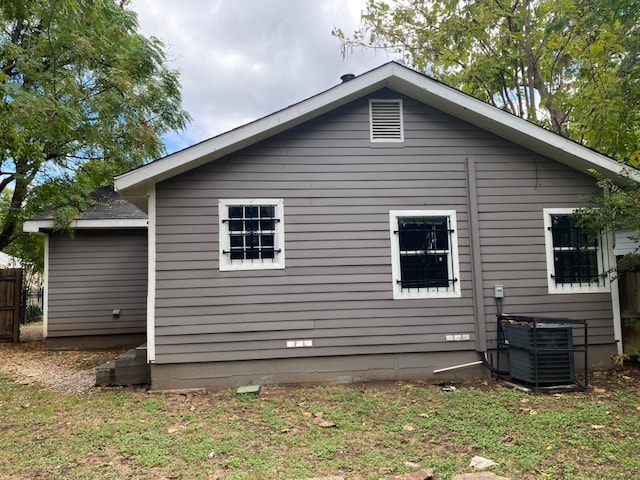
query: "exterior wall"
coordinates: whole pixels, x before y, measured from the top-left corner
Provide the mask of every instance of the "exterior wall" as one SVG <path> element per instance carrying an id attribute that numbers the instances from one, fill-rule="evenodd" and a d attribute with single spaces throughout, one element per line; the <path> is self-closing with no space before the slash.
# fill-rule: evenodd
<path id="1" fill-rule="evenodd" d="M 584 294 L 549 294 L 548 290 L 543 219 L 542 208 L 578 207 L 588 205 L 587 199 L 594 191 L 593 179 L 543 157 L 538 157 L 526 153 L 516 157 L 521 161 L 514 163 L 514 156 L 499 154 L 475 163 L 478 195 L 478 214 L 480 229 L 480 248 L 482 255 L 483 288 L 488 337 L 495 339 L 495 321 L 497 310 L 494 298 L 494 284 L 504 285 L 505 294 L 503 312 L 515 315 L 534 315 L 583 319 L 588 321 L 590 344 L 613 344 L 614 340 L 611 293 Z"/>
<path id="2" fill-rule="evenodd" d="M 344 358 L 345 354 L 371 360 L 388 354 L 392 358 L 431 353 L 454 364 L 467 355 L 476 359 L 476 340 L 482 345 L 485 321 L 494 322 L 493 284 L 505 284 L 505 312 L 573 316 L 596 322 L 595 342 L 610 344 L 613 340 L 610 296 L 548 295 L 544 246 L 543 207 L 579 206 L 580 197 L 596 190 L 592 179 L 412 100 L 404 98 L 405 142 L 373 144 L 369 141 L 368 98 L 362 99 L 261 143 L 157 185 L 156 363 L 153 372 L 170 372 L 159 389 L 179 384 L 181 367 L 167 365 L 202 362 L 201 386 L 225 376 L 225 362 L 300 358 L 299 365 L 311 365 L 316 357 Z M 461 298 L 393 300 L 390 251 L 389 210 L 456 210 L 459 247 Z M 282 270 L 220 272 L 218 268 L 218 202 L 220 198 L 284 198 L 286 268 Z M 478 219 L 477 248 L 483 268 L 481 275 L 484 307 L 473 299 L 470 217 L 471 208 Z M 312 348 L 286 348 L 286 340 L 314 340 Z M 469 334 L 470 341 L 446 342 L 445 334 Z M 370 98 L 398 97 L 391 92 L 379 92 Z M 468 196 L 470 182 L 477 191 L 477 199 Z M 436 352 L 461 352 L 444 357 Z"/>
<path id="3" fill-rule="evenodd" d="M 619 256 L 638 253 L 639 244 L 638 241 L 638 234 L 630 230 L 626 230 L 622 231 L 615 232 L 615 242 L 614 255 Z"/>
<path id="4" fill-rule="evenodd" d="M 96 231 L 77 231 L 73 238 L 58 234 L 51 234 L 49 239 L 48 318 L 47 341 L 59 348 L 66 344 L 79 347 L 84 344 L 93 347 L 109 343 L 109 339 L 105 337 L 97 341 L 94 336 L 128 336 L 146 332 L 147 252 L 147 230 L 118 230 Z M 113 309 L 120 309 L 120 318 L 113 318 Z"/>
<path id="5" fill-rule="evenodd" d="M 449 352 L 391 354 L 382 354 L 296 358 L 279 358 L 260 360 L 237 361 L 204 363 L 151 364 L 152 378 L 151 390 L 202 388 L 204 386 L 211 388 L 222 388 L 249 384 L 260 385 L 290 383 L 358 382 L 366 381 L 421 380 L 433 376 L 433 370 L 457 364 L 477 361 L 477 354 L 471 351 Z M 447 372 L 438 375 L 442 380 L 488 375 L 489 371 L 479 366 Z"/>
<path id="6" fill-rule="evenodd" d="M 470 351 L 448 352 L 358 355 L 331 357 L 281 358 L 262 360 L 197 363 L 151 364 L 152 390 L 186 389 L 199 388 L 225 388 L 251 384 L 256 385 L 291 383 L 322 383 L 403 380 L 422 380 L 432 378 L 443 381 L 459 378 L 475 378 L 489 375 L 489 371 L 480 365 L 433 374 L 433 370 L 478 361 L 477 353 Z M 610 366 L 610 361 L 611 348 L 604 345 L 591 346 L 589 353 L 590 365 L 598 367 Z M 581 367 L 584 357 L 576 356 L 575 363 L 580 379 L 582 374 Z"/>

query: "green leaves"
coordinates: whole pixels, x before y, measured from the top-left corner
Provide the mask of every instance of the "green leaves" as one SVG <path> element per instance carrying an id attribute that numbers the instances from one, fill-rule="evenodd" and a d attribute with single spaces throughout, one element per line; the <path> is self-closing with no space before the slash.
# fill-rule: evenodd
<path id="1" fill-rule="evenodd" d="M 167 68 L 163 45 L 158 39 L 145 37 L 138 33 L 137 15 L 122 2 L 111 0 L 65 0 L 54 2 L 39 0 L 11 0 L 0 7 L 0 170 L 0 191 L 15 181 L 12 199 L 14 218 L 3 217 L 0 227 L 0 249 L 18 236 L 21 217 L 33 213 L 32 201 L 39 209 L 58 205 L 46 205 L 36 199 L 47 184 L 57 188 L 59 178 L 65 178 L 66 191 L 83 192 L 111 182 L 113 176 L 157 158 L 164 153 L 162 134 L 183 128 L 190 117 L 182 108 L 178 72 Z"/>
<path id="2" fill-rule="evenodd" d="M 630 164 L 640 164 L 640 20 L 640 8 L 635 0 L 466 0 L 399 0 L 392 3 L 370 0 L 362 17 L 360 29 L 349 38 L 339 31 L 334 32 L 343 42 L 343 51 L 354 45 L 387 49 L 402 54 L 406 63 L 478 98 Z"/>

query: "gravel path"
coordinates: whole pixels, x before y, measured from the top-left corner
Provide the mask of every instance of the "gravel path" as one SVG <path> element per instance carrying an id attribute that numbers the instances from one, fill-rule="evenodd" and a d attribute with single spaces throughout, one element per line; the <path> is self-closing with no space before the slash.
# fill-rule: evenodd
<path id="1" fill-rule="evenodd" d="M 37 383 L 50 390 L 63 393 L 85 394 L 90 392 L 94 387 L 95 379 L 95 367 L 118 356 L 124 350 L 96 351 L 44 351 L 44 342 L 42 338 L 42 323 L 21 326 L 21 342 L 17 344 L 7 343 L 0 343 L 0 372 L 11 377 L 19 384 L 28 384 Z"/>

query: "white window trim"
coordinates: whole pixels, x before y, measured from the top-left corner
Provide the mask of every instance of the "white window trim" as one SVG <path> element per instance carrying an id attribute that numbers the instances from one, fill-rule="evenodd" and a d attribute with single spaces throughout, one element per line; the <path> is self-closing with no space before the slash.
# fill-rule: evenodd
<path id="1" fill-rule="evenodd" d="M 459 255 L 458 244 L 456 210 L 393 210 L 389 212 L 390 216 L 390 227 L 392 274 L 393 298 L 398 300 L 411 299 L 446 298 L 456 298 L 461 297 L 460 284 Z M 398 219 L 399 217 L 439 217 L 447 216 L 450 220 L 450 226 L 453 231 L 450 238 L 451 242 L 449 250 L 449 266 L 454 277 L 458 281 L 453 282 L 452 290 L 444 291 L 433 288 L 409 289 L 403 289 L 397 281 L 401 277 L 400 262 L 399 237 L 395 232 L 399 230 Z"/>
<path id="2" fill-rule="evenodd" d="M 369 99 L 369 115 L 370 137 L 370 141 L 373 143 L 400 143 L 404 142 L 404 125 L 403 104 L 402 99 Z M 373 131 L 373 113 L 372 104 L 375 103 L 394 103 L 399 105 L 400 134 L 400 138 L 374 138 Z"/>
<path id="3" fill-rule="evenodd" d="M 545 245 L 547 272 L 548 290 L 550 294 L 602 293 L 610 292 L 611 288 L 609 275 L 601 275 L 608 271 L 610 267 L 610 247 L 613 244 L 608 234 L 602 235 L 599 239 L 599 247 L 597 256 L 598 266 L 598 271 L 602 279 L 602 283 L 598 285 L 586 285 L 556 284 L 553 278 L 555 274 L 555 265 L 554 258 L 553 241 L 551 229 L 551 215 L 570 215 L 578 208 L 543 208 L 544 222 Z"/>
<path id="4" fill-rule="evenodd" d="M 284 269 L 285 265 L 284 217 L 284 203 L 283 199 L 220 199 L 218 203 L 219 229 L 219 271 L 242 271 L 251 270 Z M 271 205 L 275 206 L 275 217 L 280 220 L 275 223 L 275 244 L 274 248 L 281 251 L 276 253 L 273 261 L 264 261 L 260 260 L 252 261 L 231 261 L 230 255 L 222 252 L 230 250 L 230 240 L 228 224 L 222 221 L 228 218 L 228 205 Z"/>

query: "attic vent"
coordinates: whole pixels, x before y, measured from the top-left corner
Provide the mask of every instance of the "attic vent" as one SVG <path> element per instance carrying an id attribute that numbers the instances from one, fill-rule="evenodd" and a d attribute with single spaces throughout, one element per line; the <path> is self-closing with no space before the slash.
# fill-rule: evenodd
<path id="1" fill-rule="evenodd" d="M 402 100 L 371 99 L 369 102 L 370 108 L 370 138 L 372 142 L 399 142 L 404 141 L 402 107 Z"/>

